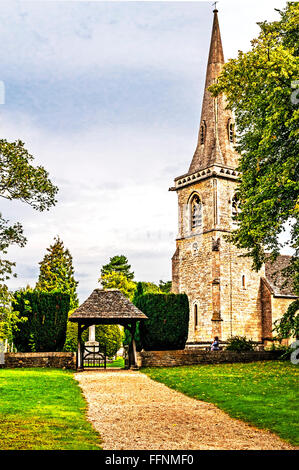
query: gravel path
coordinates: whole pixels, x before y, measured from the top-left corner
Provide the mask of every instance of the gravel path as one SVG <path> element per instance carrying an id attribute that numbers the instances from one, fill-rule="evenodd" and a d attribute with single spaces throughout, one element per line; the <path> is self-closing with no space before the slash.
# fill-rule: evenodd
<path id="1" fill-rule="evenodd" d="M 206 450 L 224 449 L 228 450 L 261 449 L 292 449 L 292 447 L 276 436 L 266 431 L 259 430 L 230 417 L 214 405 L 190 398 L 163 385 L 152 380 L 142 373 L 133 371 L 85 371 L 75 375 L 88 402 L 88 417 L 101 436 L 103 448 L 107 450 L 187 450 L 195 449 Z"/>

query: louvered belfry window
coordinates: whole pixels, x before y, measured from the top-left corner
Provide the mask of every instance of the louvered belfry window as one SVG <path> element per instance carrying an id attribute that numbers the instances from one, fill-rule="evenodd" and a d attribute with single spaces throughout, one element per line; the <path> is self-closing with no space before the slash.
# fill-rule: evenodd
<path id="1" fill-rule="evenodd" d="M 233 143 L 234 141 L 234 128 L 233 123 L 230 123 L 229 126 L 229 141 Z"/>
<path id="2" fill-rule="evenodd" d="M 199 196 L 195 195 L 192 200 L 191 205 L 191 225 L 192 229 L 198 227 L 202 225 L 202 205 Z"/>
<path id="3" fill-rule="evenodd" d="M 232 203 L 232 217 L 235 218 L 238 214 L 239 209 L 238 206 L 238 200 L 236 194 L 233 198 Z"/>
<path id="4" fill-rule="evenodd" d="M 202 146 L 204 144 L 205 136 L 205 132 L 204 125 L 202 125 L 200 129 L 200 142 Z"/>

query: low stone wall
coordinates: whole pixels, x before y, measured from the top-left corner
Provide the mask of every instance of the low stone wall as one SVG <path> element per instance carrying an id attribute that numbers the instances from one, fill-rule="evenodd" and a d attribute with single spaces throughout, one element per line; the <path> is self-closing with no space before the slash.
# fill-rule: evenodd
<path id="1" fill-rule="evenodd" d="M 55 368 L 76 369 L 76 354 L 72 352 L 36 352 L 34 353 L 4 353 L 5 361 L 2 367 L 7 368 L 34 367 L 46 367 Z"/>
<path id="2" fill-rule="evenodd" d="M 209 351 L 187 349 L 183 350 L 157 351 L 144 351 L 137 353 L 138 365 L 140 367 L 170 367 L 203 364 L 235 363 L 240 362 L 249 362 L 271 360 L 276 360 L 280 357 L 281 353 L 280 351 L 252 351 L 246 352 L 224 351 Z"/>

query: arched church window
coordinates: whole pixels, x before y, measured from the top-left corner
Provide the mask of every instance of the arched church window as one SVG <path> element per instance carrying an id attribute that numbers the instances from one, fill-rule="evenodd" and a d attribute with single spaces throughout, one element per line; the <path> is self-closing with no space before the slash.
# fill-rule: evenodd
<path id="1" fill-rule="evenodd" d="M 238 215 L 239 209 L 239 203 L 238 199 L 236 195 L 235 194 L 232 200 L 232 207 L 231 211 L 232 213 L 232 217 L 234 218 Z"/>
<path id="2" fill-rule="evenodd" d="M 198 325 L 198 308 L 196 303 L 194 306 L 194 327 L 196 328 Z"/>
<path id="3" fill-rule="evenodd" d="M 198 195 L 196 195 L 192 198 L 191 203 L 191 227 L 192 229 L 198 227 L 202 225 L 202 205 L 200 199 Z"/>
<path id="4" fill-rule="evenodd" d="M 230 118 L 229 120 L 228 123 L 227 131 L 228 129 L 228 134 L 229 142 L 233 143 L 234 141 L 234 125 Z"/>

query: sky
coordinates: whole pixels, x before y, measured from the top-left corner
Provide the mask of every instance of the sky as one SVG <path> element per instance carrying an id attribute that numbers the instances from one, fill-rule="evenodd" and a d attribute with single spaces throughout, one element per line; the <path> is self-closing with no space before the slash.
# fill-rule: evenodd
<path id="1" fill-rule="evenodd" d="M 11 289 L 35 285 L 39 271 L 39 263 L 58 234 L 72 254 L 80 301 L 84 300 L 97 285 L 101 267 L 115 254 L 126 254 L 138 280 L 157 282 L 171 280 L 171 257 L 174 253 L 177 230 L 177 199 L 175 193 L 168 191 L 174 178 L 187 171 L 196 146 L 206 66 L 213 15 L 212 2 L 154 2 L 49 1 L 10 1 L 0 1 L 0 79 L 5 90 L 5 101 L 0 106 L 0 127 L 2 137 L 10 141 L 21 139 L 34 158 L 35 164 L 44 166 L 59 189 L 56 207 L 41 213 L 18 201 L 0 200 L 0 210 L 5 218 L 22 223 L 28 242 L 24 248 L 11 246 L 7 256 L 16 262 L 17 277 L 7 283 Z M 245 51 L 250 48 L 250 42 L 258 33 L 257 22 L 279 18 L 274 8 L 283 8 L 286 2 L 281 0 L 222 0 L 217 5 L 223 44 L 226 59 L 236 56 L 239 49 Z"/>

